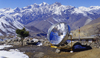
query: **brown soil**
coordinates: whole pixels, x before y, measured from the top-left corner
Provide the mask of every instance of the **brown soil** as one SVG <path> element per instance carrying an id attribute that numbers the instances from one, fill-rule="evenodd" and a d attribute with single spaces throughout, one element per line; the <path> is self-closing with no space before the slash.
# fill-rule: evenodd
<path id="1" fill-rule="evenodd" d="M 90 50 L 79 52 L 72 56 L 71 58 L 100 58 L 100 48 L 95 48 Z"/>

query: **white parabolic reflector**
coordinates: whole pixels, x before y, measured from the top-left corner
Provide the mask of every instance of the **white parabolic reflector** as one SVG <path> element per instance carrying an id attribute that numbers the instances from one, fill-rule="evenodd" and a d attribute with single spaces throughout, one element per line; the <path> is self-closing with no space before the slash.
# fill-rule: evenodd
<path id="1" fill-rule="evenodd" d="M 59 45 L 64 43 L 68 38 L 70 30 L 70 28 L 67 24 L 62 22 L 63 23 L 58 23 L 51 26 L 48 31 L 47 38 L 51 44 L 55 45 Z"/>

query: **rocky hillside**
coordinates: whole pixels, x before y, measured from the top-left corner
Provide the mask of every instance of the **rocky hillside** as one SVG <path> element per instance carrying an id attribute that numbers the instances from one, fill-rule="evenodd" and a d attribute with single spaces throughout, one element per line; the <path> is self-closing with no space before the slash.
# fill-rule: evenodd
<path id="1" fill-rule="evenodd" d="M 99 18 L 92 21 L 86 25 L 80 28 L 80 33 L 81 37 L 92 36 L 90 35 L 95 35 L 96 31 L 97 33 L 97 28 L 100 28 L 100 16 Z M 78 29 L 74 31 L 73 32 L 74 37 L 78 37 L 79 35 L 79 29 Z"/>

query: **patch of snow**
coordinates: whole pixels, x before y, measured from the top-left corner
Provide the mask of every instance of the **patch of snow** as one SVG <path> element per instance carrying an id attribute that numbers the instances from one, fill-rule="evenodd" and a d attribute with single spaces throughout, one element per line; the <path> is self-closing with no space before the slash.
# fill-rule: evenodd
<path id="1" fill-rule="evenodd" d="M 5 50 L 1 51 L 0 52 L 0 58 L 29 58 L 27 55 L 22 52 L 19 52 L 19 50 L 15 49 L 16 50 L 12 49 L 8 51 L 3 51 Z"/>
<path id="2" fill-rule="evenodd" d="M 2 25 L 3 22 L 0 22 L 0 27 L 2 31 L 7 32 L 6 30 Z"/>
<path id="3" fill-rule="evenodd" d="M 0 36 L 4 36 L 1 32 L 0 35 Z"/>
<path id="4" fill-rule="evenodd" d="M 7 45 L 3 44 L 5 45 L 0 45 L 0 49 L 2 49 L 6 47 L 14 47 L 11 45 Z"/>
<path id="5" fill-rule="evenodd" d="M 0 12 L 4 12 L 6 10 L 4 9 L 0 9 Z"/>
<path id="6" fill-rule="evenodd" d="M 27 55 L 22 52 L 21 52 L 17 49 L 10 49 L 9 51 L 1 50 L 0 53 L 0 58 L 29 58 Z M 14 47 L 11 45 L 7 45 L 3 44 L 5 45 L 0 45 L 0 49 L 2 49 L 6 47 Z"/>
<path id="7" fill-rule="evenodd" d="M 4 12 L 7 13 L 11 13 L 15 11 L 12 9 L 9 10 Z"/>
<path id="8" fill-rule="evenodd" d="M 6 13 L 3 15 L 5 15 L 4 19 L 9 18 L 13 20 L 14 20 L 12 16 Z"/>
<path id="9" fill-rule="evenodd" d="M 42 46 L 43 44 L 38 42 L 38 45 L 36 46 Z"/>
<path id="10" fill-rule="evenodd" d="M 13 22 L 13 24 L 14 26 L 20 29 L 22 29 L 24 27 L 23 24 L 22 24 L 16 20 Z"/>
<path id="11" fill-rule="evenodd" d="M 48 22 L 53 25 L 55 23 L 53 23 L 49 21 Z"/>
<path id="12" fill-rule="evenodd" d="M 7 17 L 1 17 L 0 19 L 0 23 L 5 23 L 3 24 L 11 25 L 4 19 Z"/>
<path id="13" fill-rule="evenodd" d="M 55 7 L 55 8 L 52 14 L 61 15 L 61 11 L 60 7 Z"/>
<path id="14" fill-rule="evenodd" d="M 57 22 L 59 21 L 55 18 L 52 18 Z"/>
<path id="15" fill-rule="evenodd" d="M 16 14 L 13 14 L 13 16 L 18 16 L 18 15 L 22 17 L 22 14 L 18 13 L 14 13 Z"/>
<path id="16" fill-rule="evenodd" d="M 15 32 L 15 30 L 11 28 L 7 28 L 7 30 L 11 32 Z"/>
<path id="17" fill-rule="evenodd" d="M 39 40 L 34 38 L 32 39 L 34 42 L 38 42 Z"/>
<path id="18" fill-rule="evenodd" d="M 87 16 L 87 14 L 79 8 L 75 8 L 74 11 L 71 12 L 71 14 L 76 13 L 77 14 L 81 13 L 85 16 Z"/>
<path id="19" fill-rule="evenodd" d="M 91 22 L 92 20 L 91 19 L 87 19 L 84 25 L 85 25 Z"/>

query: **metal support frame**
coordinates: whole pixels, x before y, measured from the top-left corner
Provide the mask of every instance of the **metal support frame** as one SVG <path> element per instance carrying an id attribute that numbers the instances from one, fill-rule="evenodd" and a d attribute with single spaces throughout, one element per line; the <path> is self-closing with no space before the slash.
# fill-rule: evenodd
<path id="1" fill-rule="evenodd" d="M 51 44 L 51 48 L 63 49 L 71 50 L 70 53 L 73 53 L 72 44 L 72 35 L 69 35 L 71 39 L 71 48 L 65 48 L 62 46 L 63 47 L 58 47 Z"/>

